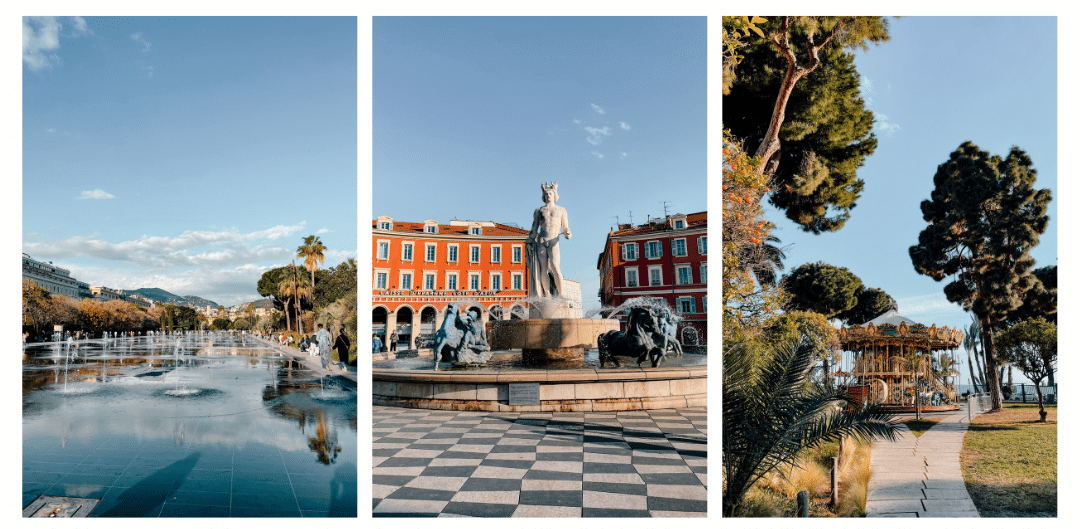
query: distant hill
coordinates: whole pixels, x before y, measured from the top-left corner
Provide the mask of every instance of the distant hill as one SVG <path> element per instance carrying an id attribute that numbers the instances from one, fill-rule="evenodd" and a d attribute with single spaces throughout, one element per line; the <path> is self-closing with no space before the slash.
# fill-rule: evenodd
<path id="1" fill-rule="evenodd" d="M 124 291 L 129 293 L 134 294 L 162 303 L 166 303 L 190 306 L 193 307 L 204 307 L 206 306 L 217 307 L 218 303 L 196 296 L 179 296 L 159 288 L 140 288 L 140 289 Z"/>

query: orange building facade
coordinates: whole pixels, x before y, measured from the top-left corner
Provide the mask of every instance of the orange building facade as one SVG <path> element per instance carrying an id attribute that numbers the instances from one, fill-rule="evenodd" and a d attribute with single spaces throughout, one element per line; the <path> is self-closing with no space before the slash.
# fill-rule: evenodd
<path id="1" fill-rule="evenodd" d="M 463 304 L 484 322 L 527 317 L 527 270 L 524 260 L 525 244 L 529 231 L 517 227 L 486 221 L 452 221 L 445 225 L 432 220 L 421 222 L 401 222 L 382 215 L 372 223 L 373 264 L 372 331 L 388 347 L 387 337 L 396 331 L 399 349 L 414 349 L 417 338 L 430 339 L 443 322 L 446 307 L 450 303 Z"/>
<path id="2" fill-rule="evenodd" d="M 601 282 L 600 294 L 602 305 L 616 307 L 633 298 L 644 296 L 662 298 L 682 317 L 677 334 L 684 345 L 707 345 L 707 211 L 687 215 L 677 214 L 636 226 L 625 224 L 608 234 L 603 253 L 599 256 L 597 265 Z M 619 319 L 625 322 L 625 312 Z"/>

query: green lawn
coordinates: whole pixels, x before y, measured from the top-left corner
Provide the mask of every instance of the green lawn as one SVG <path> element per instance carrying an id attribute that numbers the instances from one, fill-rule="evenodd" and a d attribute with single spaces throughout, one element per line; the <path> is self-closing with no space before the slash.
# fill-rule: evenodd
<path id="1" fill-rule="evenodd" d="M 969 493 L 982 517 L 1023 516 L 1057 516 L 1057 406 L 1047 406 L 1047 423 L 1038 423 L 1038 406 L 1034 404 L 1006 404 L 1000 412 L 983 414 L 974 418 L 965 437 L 961 460 L 961 465 Z"/>

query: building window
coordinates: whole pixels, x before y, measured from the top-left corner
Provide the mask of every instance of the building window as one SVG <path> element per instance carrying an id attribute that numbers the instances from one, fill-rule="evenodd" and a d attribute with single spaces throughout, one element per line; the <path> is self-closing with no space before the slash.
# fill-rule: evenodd
<path id="1" fill-rule="evenodd" d="M 469 289 L 475 291 L 480 289 L 480 276 L 477 274 L 469 274 Z"/>
<path id="2" fill-rule="evenodd" d="M 702 311 L 703 313 L 707 313 L 707 296 L 703 296 L 702 299 L 702 306 L 703 304 Z"/>
<path id="3" fill-rule="evenodd" d="M 522 290 L 522 274 L 512 274 L 512 290 Z"/>
<path id="4" fill-rule="evenodd" d="M 437 229 L 435 225 L 430 225 L 425 227 L 426 234 L 427 233 L 433 234 L 437 233 Z"/>
<path id="5" fill-rule="evenodd" d="M 682 220 L 676 220 L 675 219 L 674 224 L 675 229 L 683 229 L 685 226 L 685 222 Z"/>
<path id="6" fill-rule="evenodd" d="M 491 262 L 496 264 L 501 263 L 501 246 L 494 246 L 494 244 L 491 248 Z"/>
<path id="7" fill-rule="evenodd" d="M 472 235 L 481 235 L 481 228 L 479 227 L 471 227 L 468 232 Z"/>
<path id="8" fill-rule="evenodd" d="M 683 297 L 678 299 L 677 306 L 680 313 L 686 314 L 690 314 L 695 313 L 695 309 L 694 298 L 690 297 Z"/>
<path id="9" fill-rule="evenodd" d="M 406 290 L 412 290 L 412 273 L 402 273 L 401 278 L 401 289 Z"/>
<path id="10" fill-rule="evenodd" d="M 659 268 L 650 268 L 649 270 L 650 286 L 658 286 L 662 285 L 662 270 Z"/>
<path id="11" fill-rule="evenodd" d="M 378 249 L 377 258 L 383 260 L 388 260 L 389 246 L 389 242 L 378 242 Z"/>
<path id="12" fill-rule="evenodd" d="M 690 267 L 678 267 L 677 270 L 677 279 L 679 285 L 688 285 L 692 283 L 692 275 Z"/>
<path id="13" fill-rule="evenodd" d="M 702 264 L 699 271 L 700 275 L 700 279 L 701 283 L 707 283 L 707 266 L 704 264 Z"/>
<path id="14" fill-rule="evenodd" d="M 638 258 L 637 249 L 637 243 L 627 243 L 622 245 L 623 255 L 623 260 L 634 260 Z"/>
<path id="15" fill-rule="evenodd" d="M 479 263 L 480 259 L 480 245 L 471 245 L 470 248 L 470 263 Z"/>
<path id="16" fill-rule="evenodd" d="M 707 237 L 703 236 L 697 239 L 698 252 L 703 255 L 707 253 Z"/>
<path id="17" fill-rule="evenodd" d="M 626 283 L 628 287 L 635 287 L 639 286 L 638 281 L 638 273 L 636 269 L 626 269 Z"/>
<path id="18" fill-rule="evenodd" d="M 685 239 L 677 239 L 672 242 L 672 256 L 687 256 L 686 243 Z"/>
<path id="19" fill-rule="evenodd" d="M 384 290 L 388 288 L 388 274 L 384 272 L 377 272 L 376 275 L 376 288 L 380 290 Z"/>
<path id="20" fill-rule="evenodd" d="M 501 282 L 501 274 L 493 274 L 490 279 L 491 290 L 498 291 L 502 289 Z"/>
<path id="21" fill-rule="evenodd" d="M 662 247 L 660 241 L 651 241 L 644 243 L 644 257 L 648 259 L 652 259 L 662 257 Z"/>
<path id="22" fill-rule="evenodd" d="M 522 261 L 522 248 L 519 246 L 513 246 L 512 249 L 512 262 L 515 264 L 520 264 Z"/>
<path id="23" fill-rule="evenodd" d="M 424 274 L 424 290 L 430 291 L 435 290 L 435 274 Z"/>
<path id="24" fill-rule="evenodd" d="M 458 245 L 448 245 L 448 254 L 447 261 L 450 263 L 458 263 Z"/>
<path id="25" fill-rule="evenodd" d="M 458 291 L 458 276 L 455 274 L 447 274 L 447 290 L 452 291 Z"/>
<path id="26" fill-rule="evenodd" d="M 379 229 L 384 230 L 391 230 L 391 223 L 387 222 L 380 222 L 379 225 Z"/>
<path id="27" fill-rule="evenodd" d="M 412 261 L 413 257 L 413 243 L 402 243 L 402 261 Z"/>
<path id="28" fill-rule="evenodd" d="M 436 257 L 436 245 L 432 244 L 425 245 L 425 262 L 434 262 Z"/>

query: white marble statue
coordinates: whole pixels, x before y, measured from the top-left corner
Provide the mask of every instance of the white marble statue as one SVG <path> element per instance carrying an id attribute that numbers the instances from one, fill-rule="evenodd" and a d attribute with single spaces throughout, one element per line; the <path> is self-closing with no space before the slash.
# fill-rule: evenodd
<path id="1" fill-rule="evenodd" d="M 526 242 L 526 263 L 529 274 L 529 294 L 531 298 L 563 297 L 562 278 L 559 266 L 559 235 L 564 235 L 568 241 L 571 237 L 566 210 L 554 203 L 558 200 L 557 183 L 546 183 L 541 185 L 545 205 L 535 210 L 531 230 Z"/>

